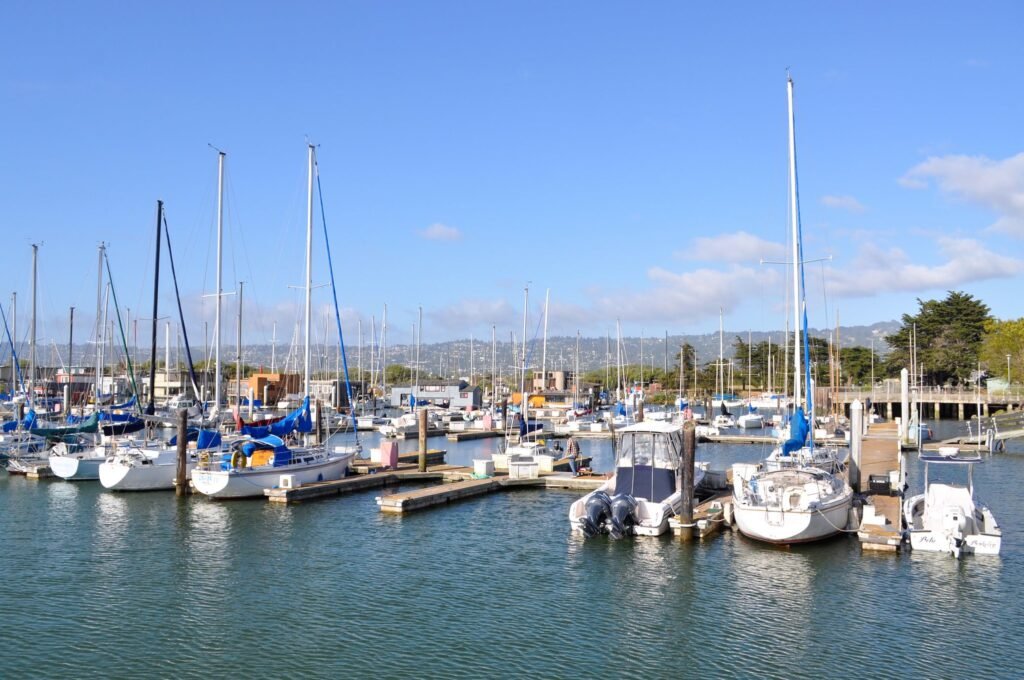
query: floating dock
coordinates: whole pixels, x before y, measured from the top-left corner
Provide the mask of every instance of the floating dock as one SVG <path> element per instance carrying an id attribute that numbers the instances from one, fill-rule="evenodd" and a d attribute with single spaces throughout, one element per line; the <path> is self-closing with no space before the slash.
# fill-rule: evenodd
<path id="1" fill-rule="evenodd" d="M 901 490 L 892 488 L 892 472 L 899 478 L 901 452 L 895 423 L 878 423 L 869 426 L 867 435 L 861 441 L 860 481 L 855 491 L 865 494 L 865 505 L 861 508 L 862 516 L 858 532 L 858 537 L 864 550 L 892 552 L 898 551 L 902 544 L 902 529 L 901 498 L 895 494 Z"/>
<path id="2" fill-rule="evenodd" d="M 402 514 L 493 492 L 516 488 L 557 488 L 587 491 L 595 489 L 605 482 L 606 478 L 599 476 L 574 477 L 571 473 L 556 472 L 529 479 L 511 479 L 503 475 L 481 479 L 469 479 L 382 497 L 377 501 L 383 513 Z"/>
<path id="3" fill-rule="evenodd" d="M 470 430 L 454 431 L 448 432 L 447 437 L 448 441 L 458 442 L 481 439 L 494 438 L 498 438 L 504 436 L 504 432 L 501 430 Z"/>

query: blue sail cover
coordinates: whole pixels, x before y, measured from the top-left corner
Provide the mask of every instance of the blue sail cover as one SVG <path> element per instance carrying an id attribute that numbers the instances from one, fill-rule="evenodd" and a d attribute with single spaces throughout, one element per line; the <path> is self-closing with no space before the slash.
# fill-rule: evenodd
<path id="1" fill-rule="evenodd" d="M 128 401 L 122 404 L 113 405 L 109 408 L 116 409 L 126 409 L 134 407 L 137 401 L 136 396 L 133 395 Z"/>
<path id="2" fill-rule="evenodd" d="M 790 439 L 783 443 L 781 452 L 783 456 L 789 456 L 791 452 L 796 451 L 804 446 L 809 432 L 809 426 L 802 407 L 798 407 L 791 421 Z"/>
<path id="3" fill-rule="evenodd" d="M 24 418 L 20 425 L 20 429 L 29 430 L 35 428 L 37 421 L 34 409 L 29 409 L 26 413 Z M 17 420 L 14 420 L 3 423 L 2 431 L 9 432 L 19 429 L 19 424 Z"/>
<path id="4" fill-rule="evenodd" d="M 188 428 L 186 435 L 186 441 L 196 441 L 198 450 L 214 448 L 221 444 L 221 434 L 217 431 L 194 428 Z M 168 441 L 169 445 L 174 446 L 177 444 L 177 434 Z"/>
<path id="5" fill-rule="evenodd" d="M 312 421 L 310 410 L 309 397 L 307 396 L 300 407 L 281 420 L 266 426 L 243 426 L 240 433 L 259 439 L 272 435 L 276 437 L 282 437 L 293 431 L 307 433 L 312 431 Z"/>

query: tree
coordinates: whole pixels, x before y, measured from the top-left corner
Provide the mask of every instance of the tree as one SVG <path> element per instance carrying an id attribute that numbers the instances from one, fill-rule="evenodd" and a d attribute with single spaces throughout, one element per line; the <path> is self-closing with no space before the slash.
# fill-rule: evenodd
<path id="1" fill-rule="evenodd" d="M 1002 321 L 989 318 L 985 325 L 985 333 L 981 344 L 980 359 L 989 376 L 1004 376 L 1008 370 L 1007 357 L 1009 357 L 1009 379 L 1015 379 L 1019 384 L 1024 378 L 1024 317 L 1019 319 Z"/>
<path id="2" fill-rule="evenodd" d="M 898 373 L 901 368 L 910 366 L 910 344 L 916 330 L 917 364 L 923 369 L 925 380 L 933 384 L 958 383 L 967 382 L 971 373 L 976 367 L 986 325 L 991 319 L 989 307 L 969 294 L 951 290 L 944 300 L 918 301 L 919 309 L 917 315 L 903 314 L 901 330 L 885 338 L 892 350 L 887 361 L 887 369 L 890 375 Z"/>
<path id="3" fill-rule="evenodd" d="M 413 370 L 407 367 L 399 364 L 389 364 L 385 371 L 386 382 L 391 385 L 410 382 L 413 377 Z"/>
<path id="4" fill-rule="evenodd" d="M 840 353 L 841 371 L 847 385 L 866 385 L 870 383 L 872 366 L 872 352 L 870 348 L 857 346 L 853 347 L 842 348 Z M 881 369 L 881 361 L 876 353 L 874 360 L 876 371 Z"/>

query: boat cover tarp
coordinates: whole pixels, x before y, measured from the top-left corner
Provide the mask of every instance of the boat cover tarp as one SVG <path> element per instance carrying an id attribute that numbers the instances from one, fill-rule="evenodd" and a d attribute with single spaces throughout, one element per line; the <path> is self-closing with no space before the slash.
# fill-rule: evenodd
<path id="1" fill-rule="evenodd" d="M 282 466 L 288 464 L 291 460 L 291 452 L 279 436 L 269 435 L 264 437 L 251 440 L 241 444 L 240 449 L 243 454 L 247 457 L 251 457 L 257 450 L 273 450 L 273 467 Z"/>
<path id="2" fill-rule="evenodd" d="M 52 439 L 59 438 L 70 434 L 87 433 L 95 433 L 99 429 L 98 425 L 99 421 L 98 414 L 94 413 L 80 423 L 64 427 L 44 428 L 31 428 L 31 433 L 35 435 Z"/>
<path id="3" fill-rule="evenodd" d="M 186 440 L 197 442 L 197 449 L 201 450 L 205 449 L 214 448 L 220 445 L 222 441 L 221 434 L 217 431 L 194 428 L 188 428 L 186 435 Z M 177 434 L 168 441 L 169 445 L 174 446 L 177 444 Z"/>
<path id="4" fill-rule="evenodd" d="M 135 406 L 137 400 L 135 396 L 132 396 L 127 402 L 117 405 L 113 405 L 109 408 L 116 409 L 126 409 L 131 408 Z"/>
<path id="5" fill-rule="evenodd" d="M 258 440 L 270 436 L 281 437 L 295 431 L 303 433 L 312 432 L 312 421 L 310 410 L 309 396 L 307 396 L 300 407 L 284 418 L 267 426 L 260 427 L 254 426 L 243 426 L 240 432 Z"/>
<path id="6" fill-rule="evenodd" d="M 785 456 L 789 456 L 791 452 L 799 450 L 805 445 L 807 437 L 809 431 L 809 427 L 802 407 L 798 407 L 790 423 L 790 428 L 791 435 L 790 439 L 783 443 L 782 448 L 781 455 Z"/>
<path id="7" fill-rule="evenodd" d="M 20 424 L 20 429 L 26 430 L 30 430 L 35 427 L 37 420 L 34 409 L 29 409 L 25 414 L 24 418 Z M 14 420 L 3 423 L 2 428 L 2 432 L 10 432 L 19 429 L 19 423 L 17 420 Z"/>

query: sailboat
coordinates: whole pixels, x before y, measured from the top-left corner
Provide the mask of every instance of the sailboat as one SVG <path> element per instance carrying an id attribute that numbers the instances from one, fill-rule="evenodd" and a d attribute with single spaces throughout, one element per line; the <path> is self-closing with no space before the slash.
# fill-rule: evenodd
<path id="1" fill-rule="evenodd" d="M 313 195 L 314 174 L 316 166 L 314 145 L 308 145 L 308 186 L 306 250 L 304 400 L 296 418 L 271 425 L 270 430 L 234 443 L 229 459 L 211 457 L 201 462 L 192 472 L 192 484 L 197 491 L 213 498 L 230 498 L 262 496 L 265 489 L 286 485 L 297 486 L 311 482 L 335 480 L 345 477 L 359 446 L 335 446 L 330 450 L 322 443 L 297 445 L 289 445 L 282 436 L 293 437 L 296 432 L 306 434 L 312 429 L 309 404 L 311 359 L 310 350 L 311 320 Z M 342 337 L 333 270 L 331 275 L 339 342 Z M 324 229 L 326 252 L 330 266 L 330 247 L 324 220 Z"/>
<path id="2" fill-rule="evenodd" d="M 808 417 L 813 417 L 813 402 L 808 372 L 806 390 L 807 417 L 801 405 L 801 353 L 808 358 L 807 319 L 803 298 L 804 291 L 795 148 L 795 122 L 793 108 L 793 80 L 787 78 L 789 122 L 790 185 L 794 311 L 794 402 L 797 406 L 791 424 L 790 439 L 777 448 L 763 465 L 739 463 L 733 465 L 733 508 L 736 524 L 744 535 L 761 541 L 786 544 L 819 540 L 840 533 L 847 525 L 854 492 L 838 472 L 834 461 L 824 466 L 815 465 L 818 459 Z"/>

